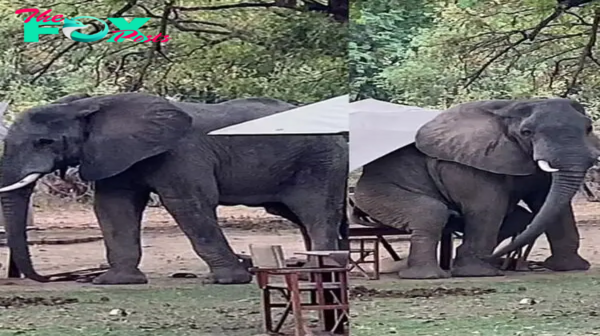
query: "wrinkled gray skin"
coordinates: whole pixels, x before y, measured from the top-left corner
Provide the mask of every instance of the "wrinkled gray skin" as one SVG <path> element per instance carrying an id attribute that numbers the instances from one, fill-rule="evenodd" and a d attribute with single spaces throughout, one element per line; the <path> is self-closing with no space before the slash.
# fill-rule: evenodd
<path id="1" fill-rule="evenodd" d="M 147 283 L 146 276 L 137 268 L 141 258 L 140 221 L 150 193 L 155 192 L 189 239 L 194 250 L 209 266 L 215 283 L 225 284 L 248 283 L 251 277 L 231 248 L 217 224 L 216 205 L 234 205 L 263 206 L 270 212 L 279 214 L 300 225 L 309 247 L 328 250 L 337 248 L 340 226 L 343 219 L 348 155 L 347 142 L 340 136 L 207 136 L 208 131 L 287 110 L 295 107 L 282 101 L 263 98 L 238 99 L 218 104 L 205 104 L 174 102 L 158 97 L 139 93 L 129 93 L 88 98 L 68 97 L 54 104 L 33 108 L 20 115 L 10 128 L 5 141 L 5 150 L 1 186 L 12 185 L 32 173 L 47 173 L 70 166 L 79 165 L 81 179 L 95 182 L 94 209 L 103 233 L 110 270 L 94 280 L 94 284 L 126 284 Z M 8 231 L 8 242 L 18 266 L 27 277 L 39 281 L 48 280 L 34 271 L 26 242 L 25 213 L 33 185 L 1 194 Z"/>
<path id="2" fill-rule="evenodd" d="M 510 213 L 505 216 L 499 230 L 496 245 L 499 245 L 502 241 L 515 236 L 523 232 L 530 223 L 534 217 L 533 213 L 519 205 L 518 205 Z M 465 227 L 465 223 L 463 218 L 459 216 L 450 216 L 447 226 L 458 232 L 464 233 Z"/>
<path id="3" fill-rule="evenodd" d="M 6 105 L 4 109 L 0 108 L 0 140 L 4 140 L 8 131 L 8 129 L 3 120 L 4 114 L 6 111 L 8 106 Z M 31 202 L 30 201 L 29 208 L 26 223 L 27 226 L 32 226 L 33 224 L 33 216 L 32 218 L 33 210 L 33 206 Z M 0 203 L 0 227 L 4 228 L 5 226 L 5 221 L 4 217 L 2 213 L 2 207 Z"/>
<path id="4" fill-rule="evenodd" d="M 545 262 L 546 267 L 559 271 L 588 269 L 590 264 L 578 255 L 579 237 L 570 202 L 582 182 L 585 172 L 598 158 L 597 139 L 591 135 L 591 122 L 580 103 L 564 99 L 541 99 L 520 101 L 500 100 L 463 103 L 441 113 L 419 130 L 414 144 L 402 148 L 365 166 L 355 190 L 356 205 L 378 221 L 397 227 L 409 226 L 412 231 L 408 267 L 399 274 L 403 279 L 447 278 L 451 275 L 440 268 L 436 259 L 436 248 L 450 209 L 459 212 L 465 221 L 464 242 L 458 248 L 451 272 L 452 276 L 495 276 L 503 274 L 488 262 L 532 241 L 544 231 L 549 240 L 552 254 Z M 515 208 L 522 199 L 536 216 L 526 230 L 510 244 L 492 255 L 503 218 Z M 560 172 L 548 173 L 539 169 L 535 163 L 543 159 Z"/>

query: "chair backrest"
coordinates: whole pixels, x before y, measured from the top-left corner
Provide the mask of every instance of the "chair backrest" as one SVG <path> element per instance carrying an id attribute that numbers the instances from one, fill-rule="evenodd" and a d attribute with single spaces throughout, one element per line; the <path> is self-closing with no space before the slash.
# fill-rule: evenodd
<path id="1" fill-rule="evenodd" d="M 257 245 L 249 244 L 250 251 L 254 266 L 258 268 L 285 268 L 286 266 L 283 250 L 281 245 Z"/>

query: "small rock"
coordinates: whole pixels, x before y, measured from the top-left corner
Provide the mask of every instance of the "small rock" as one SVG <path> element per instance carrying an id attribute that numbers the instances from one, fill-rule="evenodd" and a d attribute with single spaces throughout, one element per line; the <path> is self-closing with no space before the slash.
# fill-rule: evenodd
<path id="1" fill-rule="evenodd" d="M 127 316 L 127 312 L 125 310 L 121 309 L 112 309 L 109 313 L 110 316 Z"/>
<path id="2" fill-rule="evenodd" d="M 525 298 L 519 301 L 520 306 L 521 305 L 533 305 L 537 303 L 534 299 L 530 298 Z"/>

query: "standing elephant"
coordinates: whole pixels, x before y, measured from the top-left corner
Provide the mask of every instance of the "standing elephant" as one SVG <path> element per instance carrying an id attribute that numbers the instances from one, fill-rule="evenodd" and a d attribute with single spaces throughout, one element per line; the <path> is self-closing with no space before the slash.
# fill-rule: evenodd
<path id="1" fill-rule="evenodd" d="M 7 134 L 8 129 L 3 120 L 4 114 L 8 106 L 7 105 L 0 109 L 0 140 L 4 140 Z M 33 226 L 33 204 L 34 203 L 30 202 L 27 215 L 26 224 L 27 227 Z M 0 227 L 4 228 L 6 226 L 4 217 L 2 214 L 2 207 L 0 203 Z"/>
<path id="2" fill-rule="evenodd" d="M 343 221 L 348 154 L 347 143 L 341 136 L 207 136 L 208 132 L 230 125 L 288 110 L 295 106 L 278 100 L 263 98 L 238 99 L 216 104 L 174 102 L 152 95 L 137 92 L 93 97 L 68 97 L 56 103 L 30 109 L 19 115 L 8 131 L 1 174 L 3 212 L 7 222 L 7 239 L 17 265 L 28 278 L 40 281 L 49 281 L 34 270 L 28 249 L 25 222 L 26 209 L 35 181 L 45 174 L 78 165 L 81 179 L 95 182 L 94 210 L 103 233 L 110 270 L 93 280 L 95 284 L 126 284 L 147 283 L 147 278 L 138 268 L 141 256 L 140 234 L 141 218 L 151 192 L 158 194 L 163 204 L 189 239 L 194 250 L 208 265 L 215 283 L 226 284 L 249 283 L 251 276 L 230 247 L 217 223 L 216 210 L 218 205 L 242 205 L 263 207 L 289 218 L 301 227 L 308 245 L 316 249 L 337 249 L 340 226 Z"/>
<path id="3" fill-rule="evenodd" d="M 412 231 L 408 268 L 398 274 L 403 278 L 419 279 L 449 277 L 448 273 L 439 267 L 436 258 L 436 248 L 450 209 L 460 213 L 465 223 L 464 239 L 458 250 L 451 272 L 452 276 L 495 276 L 503 274 L 490 264 L 490 256 L 496 246 L 499 228 L 505 216 L 523 200 L 536 216 L 526 230 L 511 243 L 491 256 L 495 258 L 523 246 L 545 232 L 550 242 L 552 254 L 545 262 L 545 266 L 554 270 L 586 270 L 591 265 L 578 254 L 579 238 L 570 202 L 583 180 L 585 174 L 598 157 L 597 140 L 592 133 L 592 123 L 579 103 L 566 99 L 534 99 L 530 100 L 495 100 L 463 103 L 441 113 L 418 130 L 415 143 L 393 152 L 365 166 L 355 189 L 355 199 L 357 206 L 377 220 L 396 227 L 409 227 Z"/>

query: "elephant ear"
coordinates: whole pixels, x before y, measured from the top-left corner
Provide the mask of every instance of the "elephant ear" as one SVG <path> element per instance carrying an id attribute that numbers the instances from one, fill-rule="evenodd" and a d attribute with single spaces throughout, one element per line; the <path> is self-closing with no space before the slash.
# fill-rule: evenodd
<path id="1" fill-rule="evenodd" d="M 455 162 L 493 173 L 511 175 L 530 175 L 536 171 L 535 163 L 530 156 L 507 132 L 508 126 L 505 122 L 520 114 L 514 109 L 520 109 L 518 103 L 501 100 L 496 101 L 474 102 L 458 105 L 443 112 L 420 128 L 416 136 L 416 147 L 425 154 L 436 159 Z M 521 111 L 526 115 L 526 111 Z"/>
<path id="2" fill-rule="evenodd" d="M 77 100 L 67 105 L 75 108 L 78 117 L 84 122 L 85 136 L 85 141 L 82 147 L 82 155 L 79 172 L 83 180 L 92 181 L 108 178 L 124 171 L 136 163 L 140 161 L 165 152 L 173 148 L 180 139 L 191 129 L 192 117 L 163 98 L 146 94 L 132 93 L 128 93 Z"/>

